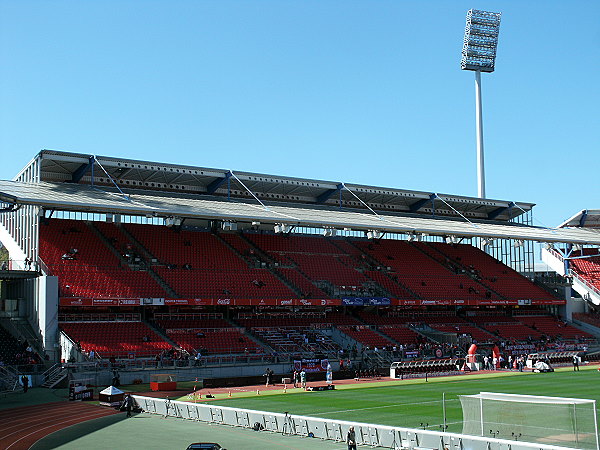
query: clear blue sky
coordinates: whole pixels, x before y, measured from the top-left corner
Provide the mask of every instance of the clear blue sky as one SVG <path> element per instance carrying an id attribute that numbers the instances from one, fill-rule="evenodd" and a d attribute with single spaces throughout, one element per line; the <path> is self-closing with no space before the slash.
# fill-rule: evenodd
<path id="1" fill-rule="evenodd" d="M 10 179 L 42 148 L 67 151 L 476 196 L 474 73 L 459 70 L 466 11 L 471 8 L 503 12 L 496 73 L 483 75 L 483 94 L 488 198 L 536 202 L 535 223 L 553 227 L 582 208 L 599 208 L 600 130 L 600 1 L 449 1 L 352 0 L 74 1 L 0 0 L 0 179 Z"/>

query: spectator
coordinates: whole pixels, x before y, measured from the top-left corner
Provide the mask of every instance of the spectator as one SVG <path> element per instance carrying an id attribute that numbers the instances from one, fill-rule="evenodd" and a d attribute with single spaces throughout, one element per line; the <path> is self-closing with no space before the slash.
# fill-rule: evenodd
<path id="1" fill-rule="evenodd" d="M 356 450 L 356 438 L 355 431 L 353 426 L 351 426 L 347 434 L 347 438 L 346 441 L 348 446 L 348 450 Z"/>
<path id="2" fill-rule="evenodd" d="M 28 379 L 27 375 L 22 375 L 21 380 L 21 382 L 23 386 L 24 393 L 27 393 L 29 385 L 29 377 Z"/>
<path id="3" fill-rule="evenodd" d="M 272 370 L 269 368 L 267 368 L 265 373 L 264 375 L 266 379 L 266 387 L 267 387 L 272 384 L 273 374 L 274 374 Z"/>

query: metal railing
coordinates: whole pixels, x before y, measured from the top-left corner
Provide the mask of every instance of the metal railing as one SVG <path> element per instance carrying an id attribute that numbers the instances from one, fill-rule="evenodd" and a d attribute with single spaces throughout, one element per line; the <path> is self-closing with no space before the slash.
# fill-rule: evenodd
<path id="1" fill-rule="evenodd" d="M 9 258 L 0 260 L 0 271 L 27 271 L 38 272 L 39 268 L 38 262 L 28 258 L 24 259 L 18 259 Z"/>
<path id="2" fill-rule="evenodd" d="M 519 441 L 436 431 L 406 428 L 322 418 L 244 409 L 221 406 L 213 404 L 199 404 L 133 395 L 133 399 L 144 412 L 170 417 L 205 422 L 212 424 L 251 428 L 257 423 L 263 430 L 288 435 L 311 437 L 340 442 L 345 442 L 350 426 L 354 427 L 357 444 L 361 446 L 413 449 L 420 448 L 443 449 L 502 450 L 564 450 L 564 447 Z"/>

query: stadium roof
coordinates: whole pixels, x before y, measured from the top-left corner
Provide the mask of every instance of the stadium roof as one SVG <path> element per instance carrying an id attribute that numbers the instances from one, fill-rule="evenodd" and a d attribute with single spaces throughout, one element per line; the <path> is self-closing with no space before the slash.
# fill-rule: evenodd
<path id="1" fill-rule="evenodd" d="M 231 222 L 246 224 L 259 222 L 262 227 L 281 225 L 278 230 L 288 230 L 293 226 L 444 236 L 493 238 L 600 245 L 600 230 L 563 228 L 550 229 L 519 224 L 520 216 L 530 211 L 535 204 L 458 196 L 290 177 L 114 158 L 47 150 L 43 150 L 11 181 L 0 181 L 0 200 L 8 212 L 23 205 L 35 205 L 47 210 L 56 210 Z"/>
<path id="2" fill-rule="evenodd" d="M 143 161 L 49 150 L 43 150 L 13 180 L 28 181 L 20 176 L 34 167 L 40 176 L 35 180 L 53 183 L 71 183 L 103 186 L 117 185 L 130 191 L 141 189 L 148 191 L 188 193 L 230 198 L 251 199 L 255 196 L 262 201 L 328 206 L 368 210 L 367 206 L 378 211 L 403 212 L 431 217 L 431 215 L 455 217 L 465 216 L 471 219 L 510 221 L 532 209 L 534 203 L 505 201 L 400 189 L 361 185 L 341 182 L 298 178 L 228 170 Z"/>
<path id="3" fill-rule="evenodd" d="M 369 211 L 341 210 L 325 206 L 282 203 L 263 205 L 254 200 L 233 199 L 229 201 L 215 196 L 201 196 L 194 194 L 177 194 L 138 190 L 127 190 L 127 196 L 121 194 L 116 188 L 98 187 L 68 183 L 26 183 L 11 181 L 0 181 L 0 201 L 11 204 L 40 206 L 46 209 L 98 212 L 134 215 L 149 215 L 157 217 L 173 217 L 241 222 L 259 222 L 263 224 L 284 224 L 292 226 L 318 227 L 369 231 L 374 230 L 397 233 L 410 233 L 442 236 L 504 238 L 550 242 L 567 242 L 600 245 L 600 232 L 594 230 L 576 229 L 551 229 L 508 223 L 488 223 L 449 218 L 435 218 L 427 216 L 385 213 L 377 214 Z"/>
<path id="4" fill-rule="evenodd" d="M 561 224 L 559 228 L 577 227 L 578 228 L 594 228 L 600 230 L 600 210 L 582 210 Z"/>

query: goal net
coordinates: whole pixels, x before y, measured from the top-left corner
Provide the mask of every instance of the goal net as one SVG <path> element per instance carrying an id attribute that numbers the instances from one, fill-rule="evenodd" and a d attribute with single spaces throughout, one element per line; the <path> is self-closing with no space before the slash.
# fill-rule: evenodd
<path id="1" fill-rule="evenodd" d="M 459 395 L 463 414 L 463 434 L 500 438 L 586 449 L 598 449 L 596 410 L 595 400 L 525 395 L 482 392 L 476 395 Z"/>

